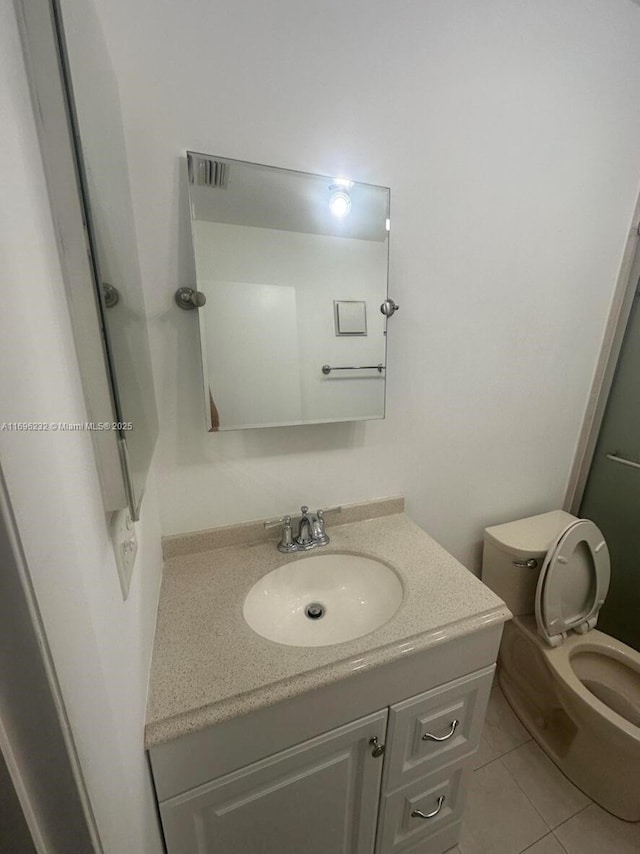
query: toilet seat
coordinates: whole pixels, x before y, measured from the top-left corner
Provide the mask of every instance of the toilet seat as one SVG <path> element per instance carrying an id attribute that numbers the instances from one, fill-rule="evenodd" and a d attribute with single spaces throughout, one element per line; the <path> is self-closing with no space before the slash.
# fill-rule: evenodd
<path id="1" fill-rule="evenodd" d="M 610 562 L 608 549 L 602 533 L 592 521 L 581 519 L 570 523 L 550 546 L 538 579 L 535 601 L 535 610 L 538 632 L 549 646 L 556 647 L 565 640 L 569 631 L 573 630 L 581 634 L 595 627 L 600 609 L 606 599 L 610 578 Z"/>

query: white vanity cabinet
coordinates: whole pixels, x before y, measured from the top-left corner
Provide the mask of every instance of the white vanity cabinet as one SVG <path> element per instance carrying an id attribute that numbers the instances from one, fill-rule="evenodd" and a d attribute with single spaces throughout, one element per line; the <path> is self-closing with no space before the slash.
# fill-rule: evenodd
<path id="1" fill-rule="evenodd" d="M 259 710 L 249 720 L 228 722 L 152 748 L 150 752 L 168 854 L 441 854 L 458 842 L 466 794 L 481 731 L 495 666 L 491 664 L 434 687 L 438 668 L 415 669 L 413 683 L 432 687 L 361 717 L 299 742 L 291 730 L 287 748 L 270 751 L 270 746 L 280 748 L 287 740 L 287 720 L 298 720 L 305 708 L 309 720 L 326 719 L 330 724 L 347 709 L 342 707 L 349 680 L 333 690 L 326 688 L 297 699 L 294 709 L 288 707 Z M 361 701 L 378 694 L 380 676 L 368 675 L 351 689 L 362 688 Z"/>

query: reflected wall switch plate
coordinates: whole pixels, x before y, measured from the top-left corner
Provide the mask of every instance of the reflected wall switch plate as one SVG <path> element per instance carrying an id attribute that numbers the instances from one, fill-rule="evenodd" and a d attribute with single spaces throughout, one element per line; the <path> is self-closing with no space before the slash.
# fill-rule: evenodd
<path id="1" fill-rule="evenodd" d="M 335 328 L 337 336 L 348 335 L 367 335 L 366 306 L 366 301 L 342 301 L 334 301 Z"/>
<path id="2" fill-rule="evenodd" d="M 113 513 L 111 521 L 111 537 L 118 569 L 123 598 L 125 601 L 128 596 L 132 574 L 138 548 L 137 538 L 134 524 L 128 509 L 123 509 Z"/>

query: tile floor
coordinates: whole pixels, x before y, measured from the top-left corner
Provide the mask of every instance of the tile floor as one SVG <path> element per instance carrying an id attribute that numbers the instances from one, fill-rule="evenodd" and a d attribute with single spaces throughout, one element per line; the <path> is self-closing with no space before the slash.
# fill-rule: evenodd
<path id="1" fill-rule="evenodd" d="M 640 823 L 631 824 L 615 818 L 600 808 L 568 781 L 532 739 L 511 709 L 498 685 L 494 682 L 467 806 L 460 843 L 447 854 L 606 854 L 640 854 Z"/>

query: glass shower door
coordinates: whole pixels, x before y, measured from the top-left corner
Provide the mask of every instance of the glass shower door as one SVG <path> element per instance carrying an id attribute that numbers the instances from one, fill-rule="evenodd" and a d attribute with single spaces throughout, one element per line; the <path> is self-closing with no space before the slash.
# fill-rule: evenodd
<path id="1" fill-rule="evenodd" d="M 604 532 L 611 555 L 611 583 L 607 599 L 601 611 L 598 628 L 640 651 L 640 289 L 637 289 L 621 352 L 581 506 L 579 515 L 593 520 Z"/>

